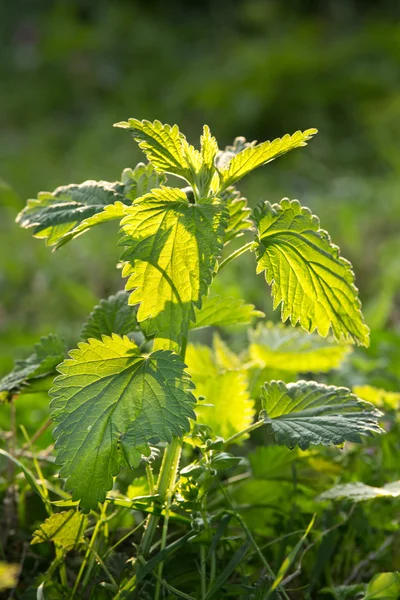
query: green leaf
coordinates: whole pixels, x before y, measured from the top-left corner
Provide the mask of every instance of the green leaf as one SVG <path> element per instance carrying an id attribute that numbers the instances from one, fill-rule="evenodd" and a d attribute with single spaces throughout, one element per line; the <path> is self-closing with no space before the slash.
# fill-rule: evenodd
<path id="1" fill-rule="evenodd" d="M 127 210 L 127 215 L 122 222 L 124 236 L 120 243 L 126 247 L 122 255 L 122 260 L 128 261 L 124 266 L 122 275 L 129 278 L 125 288 L 133 291 L 129 300 L 130 305 L 140 304 L 137 315 L 138 322 L 147 320 L 145 326 L 147 335 L 157 335 L 156 347 L 177 350 L 188 333 L 189 322 L 194 320 L 194 309 L 202 307 L 202 297 L 208 293 L 216 263 L 220 255 L 223 242 L 225 219 L 224 208 L 219 204 L 190 204 L 185 194 L 179 189 L 163 187 L 143 197 Z"/>
<path id="2" fill-rule="evenodd" d="M 214 163 L 218 150 L 218 146 L 216 138 L 212 136 L 208 126 L 204 125 L 203 130 L 203 134 L 200 139 L 201 145 L 201 166 L 197 171 L 195 176 L 198 193 L 200 197 L 207 195 L 213 180 L 214 174 L 218 174 Z M 216 175 L 216 186 L 217 188 L 218 180 L 218 176 Z"/>
<path id="3" fill-rule="evenodd" d="M 251 210 L 247 205 L 247 199 L 241 196 L 241 194 L 235 187 L 231 186 L 218 195 L 223 203 L 224 202 L 229 212 L 229 217 L 226 232 L 226 243 L 238 237 L 242 236 L 245 231 L 250 231 L 253 225 L 251 219 L 250 221 Z"/>
<path id="4" fill-rule="evenodd" d="M 83 539 L 83 533 L 87 524 L 87 518 L 80 512 L 72 510 L 62 512 L 53 514 L 42 523 L 34 532 L 31 544 L 35 544 L 52 541 L 56 545 L 61 547 L 68 551 L 79 545 Z"/>
<path id="5" fill-rule="evenodd" d="M 220 171 L 221 189 L 224 189 L 233 184 L 255 169 L 269 162 L 293 149 L 307 145 L 308 140 L 317 133 L 317 129 L 309 129 L 303 132 L 298 131 L 292 135 L 287 134 L 282 138 L 278 138 L 272 141 L 268 141 L 255 145 L 251 144 L 232 157 L 229 161 Z"/>
<path id="6" fill-rule="evenodd" d="M 302 381 L 286 384 L 281 381 L 273 381 L 265 384 L 262 390 L 262 407 L 265 412 L 265 422 L 274 435 L 277 444 L 292 447 L 298 446 L 303 450 L 307 449 L 311 444 L 334 445 L 341 444 L 346 441 L 361 442 L 361 435 L 371 436 L 375 433 L 383 433 L 378 423 L 381 413 L 371 405 L 360 400 L 346 388 L 342 387 L 328 386 L 310 381 Z"/>
<path id="7" fill-rule="evenodd" d="M 191 182 L 191 166 L 188 160 L 187 154 L 188 146 L 184 135 L 179 130 L 177 125 L 171 126 L 167 124 L 163 124 L 157 120 L 152 123 L 146 120 L 141 121 L 131 117 L 128 121 L 120 122 L 113 125 L 116 127 L 127 129 L 130 131 L 149 161 L 158 173 L 170 173 Z"/>
<path id="8" fill-rule="evenodd" d="M 122 173 L 121 180 L 124 187 L 124 196 L 133 202 L 138 198 L 148 193 L 153 189 L 158 188 L 166 182 L 166 177 L 156 172 L 152 164 L 138 163 L 134 169 L 126 168 Z"/>
<path id="9" fill-rule="evenodd" d="M 319 495 L 317 499 L 319 501 L 329 500 L 348 499 L 357 502 L 384 497 L 396 497 L 400 496 L 400 481 L 396 481 L 379 488 L 367 485 L 360 482 L 354 482 L 335 486 Z"/>
<path id="10" fill-rule="evenodd" d="M 261 367 L 273 368 L 294 373 L 305 372 L 325 372 L 339 367 L 352 349 L 344 344 L 337 344 L 334 339 L 320 337 L 314 334 L 310 334 L 299 328 L 290 328 L 281 324 L 275 325 L 269 321 L 268 323 L 259 323 L 256 330 L 250 331 L 250 338 L 251 342 L 249 350 L 251 359 Z"/>
<path id="11" fill-rule="evenodd" d="M 101 341 L 92 339 L 87 343 L 79 343 L 77 349 L 70 352 L 71 359 L 67 360 L 59 366 L 60 376 L 56 378 L 50 394 L 53 398 L 51 405 L 53 420 L 58 424 L 53 433 L 56 440 L 57 463 L 61 465 L 60 476 L 67 478 L 67 489 L 73 491 L 73 500 L 80 499 L 83 508 L 97 508 L 97 502 L 103 502 L 107 491 L 111 489 L 113 478 L 124 464 L 133 468 L 139 464 L 142 454 L 150 454 L 149 444 L 161 441 L 170 442 L 173 436 L 180 436 L 189 429 L 189 418 L 194 418 L 193 406 L 196 401 L 190 390 L 193 386 L 180 357 L 168 351 L 157 351 L 146 357 L 140 355 L 137 346 L 127 338 L 114 335 Z"/>
<path id="12" fill-rule="evenodd" d="M 380 408 L 384 408 L 387 410 L 398 410 L 400 405 L 400 393 L 389 391 L 369 385 L 363 385 L 361 386 L 353 386 L 353 392 L 362 399 L 371 403 Z"/>
<path id="13" fill-rule="evenodd" d="M 254 214 L 258 230 L 256 248 L 258 264 L 257 273 L 265 271 L 266 281 L 271 284 L 274 301 L 274 309 L 282 302 L 282 321 L 290 319 L 293 326 L 298 323 L 310 333 L 317 329 L 320 336 L 327 337 L 330 327 L 337 341 L 353 341 L 367 346 L 369 342 L 369 330 L 363 321 L 351 264 L 340 256 L 338 247 L 332 244 L 326 231 L 320 229 L 319 220 L 308 209 L 301 206 L 297 200 L 282 199 L 280 205 L 267 202 Z"/>
<path id="14" fill-rule="evenodd" d="M 58 364 L 63 361 L 66 351 L 66 345 L 64 341 L 54 334 L 50 334 L 49 336 L 41 338 L 39 343 L 34 345 L 34 351 L 27 359 L 16 359 L 14 370 L 0 380 L 0 392 L 8 392 L 11 394 L 18 393 L 24 385 L 39 377 L 43 377 L 47 375 L 55 374 L 55 369 Z"/>
<path id="15" fill-rule="evenodd" d="M 24 228 L 33 228 L 34 237 L 45 238 L 48 246 L 59 246 L 64 235 L 70 239 L 97 222 L 93 217 L 104 211 L 103 219 L 107 220 L 120 217 L 124 204 L 131 202 L 124 198 L 123 192 L 124 186 L 118 182 L 111 183 L 103 181 L 86 181 L 81 184 L 74 184 L 58 187 L 53 193 L 47 192 L 39 192 L 37 200 L 28 200 L 27 205 L 18 215 L 16 221 Z M 81 224 L 91 218 L 91 224 L 85 227 Z"/>
<path id="16" fill-rule="evenodd" d="M 247 142 L 245 137 L 241 136 L 237 136 L 234 140 L 233 144 L 226 146 L 224 150 L 219 151 L 215 159 L 215 164 L 218 170 L 221 171 L 227 168 L 230 162 L 235 155 L 239 153 L 246 148 L 253 147 L 257 144 L 257 141 Z"/>
<path id="17" fill-rule="evenodd" d="M 100 300 L 99 304 L 95 306 L 85 323 L 82 329 L 81 338 L 85 340 L 92 338 L 101 340 L 102 335 L 111 335 L 114 333 L 121 335 L 126 335 L 139 329 L 136 317 L 136 309 L 128 304 L 129 293 L 124 291 L 120 291 L 113 295 L 105 299 Z"/>
<path id="18" fill-rule="evenodd" d="M 6 589 L 13 588 L 17 585 L 19 572 L 20 572 L 20 564 L 8 563 L 0 561 L 0 592 Z"/>
<path id="19" fill-rule="evenodd" d="M 364 600 L 382 599 L 383 600 L 398 600 L 400 596 L 400 573 L 396 572 L 388 572 L 386 573 L 382 573 L 376 574 L 367 586 L 366 595 L 364 596 Z"/>
<path id="20" fill-rule="evenodd" d="M 204 299 L 201 308 L 195 310 L 195 322 L 190 323 L 190 329 L 196 329 L 213 326 L 227 326 L 239 324 L 246 324 L 251 322 L 254 317 L 263 317 L 264 313 L 255 309 L 254 305 L 250 304 L 245 304 L 243 300 L 239 299 L 227 298 L 219 296 L 212 296 Z"/>
<path id="21" fill-rule="evenodd" d="M 186 363 L 196 389 L 195 393 L 197 397 L 205 396 L 207 406 L 197 403 L 196 408 L 197 421 L 201 424 L 211 427 L 215 435 L 220 436 L 226 439 L 250 425 L 253 421 L 255 412 L 254 407 L 254 401 L 250 397 L 247 386 L 247 378 L 243 372 L 236 370 L 229 371 L 219 368 L 216 363 L 215 356 L 210 347 L 189 344 L 186 353 Z"/>

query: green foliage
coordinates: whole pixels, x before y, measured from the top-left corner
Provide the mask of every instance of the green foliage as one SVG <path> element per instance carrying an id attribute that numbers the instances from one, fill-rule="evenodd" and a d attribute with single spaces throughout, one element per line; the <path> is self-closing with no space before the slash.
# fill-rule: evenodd
<path id="1" fill-rule="evenodd" d="M 278 138 L 272 141 L 268 141 L 255 145 L 254 142 L 233 155 L 230 159 L 221 166 L 219 171 L 221 180 L 222 189 L 225 189 L 233 184 L 255 169 L 268 163 L 293 149 L 307 145 L 308 140 L 317 133 L 317 129 L 309 129 L 303 132 L 298 131 L 292 135 L 286 134 L 282 139 Z"/>
<path id="2" fill-rule="evenodd" d="M 254 401 L 250 398 L 247 381 L 244 373 L 239 370 L 227 370 L 224 364 L 218 363 L 216 353 L 206 346 L 189 344 L 186 354 L 186 361 L 194 383 L 196 397 L 205 397 L 205 403 L 197 403 L 196 414 L 198 423 L 210 427 L 214 436 L 220 436 L 226 439 L 246 428 L 252 423 L 254 416 Z"/>
<path id="3" fill-rule="evenodd" d="M 71 234 L 75 236 L 80 231 L 79 227 L 85 220 L 101 213 L 111 204 L 114 211 L 119 213 L 122 202 L 127 203 L 123 194 L 123 185 L 118 182 L 113 183 L 105 182 L 87 181 L 79 185 L 75 184 L 58 187 L 53 193 L 45 192 L 40 192 L 36 200 L 29 200 L 26 207 L 18 214 L 17 221 L 23 228 L 33 228 L 33 233 L 36 237 L 45 238 L 48 245 L 60 245 L 62 238 Z"/>
<path id="4" fill-rule="evenodd" d="M 309 210 L 285 199 L 278 205 L 263 204 L 250 221 L 247 201 L 232 184 L 256 168 L 297 147 L 304 146 L 316 129 L 259 144 L 238 138 L 222 152 L 206 125 L 197 150 L 175 126 L 132 119 L 116 125 L 130 131 L 151 164 L 124 169 L 120 183 L 92 182 L 62 187 L 29 203 L 17 220 L 56 248 L 101 222 L 120 220 L 123 276 L 128 278 L 126 289 L 99 301 L 83 325 L 80 344 L 61 365 L 50 394 L 54 449 L 45 433 L 50 426 L 46 397 L 47 385 L 66 350 L 46 341 L 5 380 L 10 434 L 4 437 L 9 448 L 0 452 L 9 472 L 15 468 L 23 477 L 13 477 L 23 504 L 33 490 L 50 517 L 37 528 L 38 517 L 29 526 L 33 545 L 52 540 L 55 547 L 41 549 L 47 566 L 26 592 L 34 597 L 63 597 L 69 588 L 71 597 L 121 600 L 128 596 L 154 600 L 169 596 L 191 598 L 288 598 L 287 584 L 313 597 L 320 582 L 337 594 L 336 576 L 346 563 L 357 574 L 356 555 L 332 565 L 335 577 L 325 574 L 334 548 L 343 546 L 335 540 L 352 514 L 317 504 L 317 500 L 346 495 L 381 494 L 390 502 L 398 495 L 398 478 L 387 448 L 379 454 L 383 473 L 392 472 L 390 485 L 367 472 L 374 456 L 354 447 L 364 436 L 373 448 L 381 414 L 376 407 L 359 399 L 348 387 L 370 382 L 367 373 L 375 372 L 371 383 L 391 390 L 398 375 L 380 381 L 379 359 L 357 353 L 350 357 L 350 341 L 368 345 L 368 329 L 363 323 L 353 272 Z M 225 267 L 249 250 L 257 251 L 258 267 L 272 286 L 275 307 L 282 302 L 282 318 L 303 329 L 265 323 L 249 331 L 250 344 L 242 326 L 265 314 L 238 298 L 248 279 L 239 275 L 229 284 Z M 46 383 L 37 393 L 39 417 L 36 427 L 22 426 L 23 446 L 18 448 L 17 418 L 25 396 L 20 393 L 24 383 L 44 379 Z M 304 380 L 284 384 L 301 373 L 317 372 L 325 383 Z M 357 459 L 359 480 L 368 477 L 373 485 L 354 484 L 351 466 Z M 225 328 L 227 340 L 203 330 L 207 327 Z M 186 187 L 170 187 L 167 174 L 184 180 Z M 373 403 L 387 406 L 389 396 L 379 392 Z M 387 428 L 397 427 L 393 400 Z M 71 328 L 68 342 L 75 347 L 79 332 Z M 237 239 L 244 234 L 257 238 L 240 246 Z M 77 244 L 79 260 L 86 263 L 85 247 Z M 29 518 L 23 505 L 17 513 L 21 521 Z M 98 286 L 100 297 L 115 288 Z M 234 252 L 224 255 L 226 245 L 234 241 Z M 74 299 L 80 303 L 83 285 L 76 289 Z M 344 446 L 343 453 L 324 446 Z M 311 543 L 307 538 L 316 519 Z M 330 328 L 339 344 L 327 336 Z M 53 514 L 54 505 L 66 511 Z M 380 523 L 373 526 L 386 536 Z M 198 342 L 188 344 L 189 333 Z M 32 473 L 24 461 L 33 461 Z M 217 293 L 209 292 L 215 280 Z"/>
<path id="5" fill-rule="evenodd" d="M 379 598 L 387 600 L 398 600 L 400 593 L 400 573 L 396 572 L 392 572 L 390 573 L 380 573 L 374 576 L 370 583 L 368 584 L 364 600 L 370 600 Z"/>
<path id="6" fill-rule="evenodd" d="M 66 550 L 71 550 L 77 546 L 82 542 L 84 531 L 86 527 L 87 521 L 86 517 L 80 512 L 73 510 L 53 514 L 42 523 L 33 533 L 32 545 L 50 541 Z"/>
<path id="7" fill-rule="evenodd" d="M 122 273 L 124 277 L 129 277 L 126 288 L 133 291 L 129 299 L 130 305 L 140 303 L 137 316 L 139 322 L 149 319 L 146 327 L 149 334 L 157 335 L 157 347 L 177 350 L 188 334 L 189 322 L 194 320 L 194 307 L 200 308 L 202 299 L 208 292 L 216 262 L 220 255 L 223 238 L 225 219 L 224 208 L 219 204 L 190 204 L 182 191 L 176 188 L 163 187 L 139 199 L 122 220 L 123 235 L 120 243 L 125 246 L 122 258 L 126 262 Z"/>
<path id="8" fill-rule="evenodd" d="M 321 444 L 325 445 L 340 444 L 346 441 L 361 442 L 361 435 L 369 436 L 382 431 L 378 424 L 378 419 L 381 413 L 371 405 L 360 400 L 347 389 L 342 387 L 328 386 L 311 381 L 300 381 L 287 385 L 280 381 L 273 381 L 265 384 L 262 390 L 262 407 L 265 412 L 264 421 L 274 434 L 276 443 L 290 447 L 298 446 L 303 450 L 307 449 L 310 444 Z"/>
<path id="9" fill-rule="evenodd" d="M 86 340 L 90 338 L 101 340 L 103 335 L 110 336 L 114 333 L 123 336 L 138 330 L 138 324 L 136 318 L 136 308 L 128 305 L 129 293 L 121 291 L 100 301 L 94 308 L 88 317 L 82 329 L 81 334 L 82 339 Z"/>
<path id="10" fill-rule="evenodd" d="M 250 231 L 252 226 L 252 222 L 250 218 L 251 214 L 251 210 L 247 205 L 247 200 L 234 186 L 230 186 L 219 194 L 220 199 L 222 200 L 229 212 L 229 216 L 225 236 L 225 243 L 227 243 L 233 239 L 242 236 L 246 231 Z"/>
<path id="11" fill-rule="evenodd" d="M 190 329 L 196 329 L 213 326 L 229 326 L 239 324 L 248 324 L 256 317 L 263 317 L 265 314 L 258 310 L 251 304 L 247 304 L 241 299 L 226 298 L 219 296 L 209 296 L 203 300 L 201 309 L 196 309 L 195 314 L 195 321 L 190 324 Z"/>
<path id="12" fill-rule="evenodd" d="M 363 321 L 356 289 L 354 285 L 354 275 L 349 262 L 340 256 L 338 247 L 333 245 L 326 231 L 320 229 L 318 218 L 296 200 L 283 199 L 279 205 L 267 202 L 256 212 L 258 273 L 265 271 L 266 280 L 272 287 L 275 308 L 282 303 L 282 321 L 290 319 L 293 325 L 298 323 L 309 332 L 316 330 L 323 337 L 327 336 L 330 327 L 337 341 L 352 341 L 368 346 L 369 329 Z"/>
<path id="13" fill-rule="evenodd" d="M 167 124 L 163 124 L 157 120 L 152 123 L 146 120 L 141 121 L 137 119 L 131 118 L 129 120 L 117 123 L 113 126 L 125 129 L 130 131 L 149 161 L 159 173 L 170 173 L 182 178 L 191 183 L 191 165 L 188 159 L 188 146 L 186 139 L 180 131 L 177 125 L 171 126 Z"/>
<path id="14" fill-rule="evenodd" d="M 18 564 L 14 564 L 6 563 L 0 560 L 0 591 L 2 591 L 9 588 L 13 588 L 17 584 L 19 571 L 20 571 L 20 567 Z"/>
<path id="15" fill-rule="evenodd" d="M 55 373 L 56 366 L 63 361 L 66 353 L 66 346 L 64 341 L 53 333 L 46 337 L 42 337 L 39 343 L 35 344 L 33 353 L 27 359 L 17 359 L 15 362 L 15 368 L 7 375 L 0 380 L 0 394 L 7 397 L 11 394 L 19 392 L 22 386 L 33 381 Z"/>
<path id="16" fill-rule="evenodd" d="M 68 489 L 73 490 L 73 499 L 80 499 L 84 508 L 96 508 L 98 502 L 103 502 L 107 491 L 112 488 L 112 477 L 117 475 L 122 464 L 137 468 L 143 454 L 150 455 L 149 442 L 156 440 L 171 441 L 172 435 L 179 435 L 188 430 L 190 417 L 194 417 L 193 408 L 194 398 L 190 391 L 192 386 L 180 358 L 167 351 L 156 351 L 146 358 L 141 356 L 135 344 L 127 338 L 114 335 L 101 341 L 92 339 L 87 343 L 79 343 L 78 349 L 70 352 L 71 358 L 59 366 L 60 375 L 50 393 L 53 397 L 51 405 L 53 419 L 57 424 L 54 434 L 56 439 L 57 461 L 62 467 L 59 475 L 67 478 Z"/>
<path id="17" fill-rule="evenodd" d="M 335 343 L 331 338 L 321 338 L 315 334 L 311 335 L 299 328 L 290 329 L 282 324 L 275 325 L 269 322 L 265 324 L 260 323 L 254 331 L 250 329 L 250 346 L 249 351 L 251 359 L 261 366 L 295 373 L 304 372 L 325 372 L 339 367 L 351 350 L 350 346 Z"/>
<path id="18" fill-rule="evenodd" d="M 348 499 L 357 502 L 384 497 L 396 497 L 400 495 L 400 481 L 396 481 L 379 488 L 371 486 L 358 482 L 350 483 L 336 486 L 324 492 L 319 496 L 319 500 L 329 500 Z"/>

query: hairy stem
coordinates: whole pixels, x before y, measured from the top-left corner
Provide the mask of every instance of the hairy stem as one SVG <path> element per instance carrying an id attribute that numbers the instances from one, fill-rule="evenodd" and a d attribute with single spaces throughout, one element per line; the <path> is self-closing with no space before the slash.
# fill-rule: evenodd
<path id="1" fill-rule="evenodd" d="M 175 482 L 181 454 L 182 442 L 180 438 L 173 438 L 172 442 L 165 450 L 157 484 L 156 492 L 159 496 L 162 504 L 168 501 L 169 493 L 172 493 Z M 150 515 L 140 545 L 140 554 L 146 558 L 149 554 L 151 546 L 159 521 L 160 517 L 155 515 Z M 187 344 L 187 339 L 183 338 L 180 355 L 184 361 Z M 168 527 L 168 514 L 169 506 L 167 506 L 167 512 L 165 518 Z"/>
<path id="2" fill-rule="evenodd" d="M 231 444 L 232 443 L 244 435 L 264 425 L 265 424 L 263 420 L 259 420 L 254 423 L 248 427 L 232 436 L 225 441 L 225 445 Z"/>
<path id="3" fill-rule="evenodd" d="M 233 260 L 235 259 L 242 254 L 251 249 L 251 248 L 254 243 L 255 242 L 251 241 L 246 244 L 233 252 L 227 257 L 219 264 L 216 272 L 218 272 L 222 270 L 225 266 Z"/>

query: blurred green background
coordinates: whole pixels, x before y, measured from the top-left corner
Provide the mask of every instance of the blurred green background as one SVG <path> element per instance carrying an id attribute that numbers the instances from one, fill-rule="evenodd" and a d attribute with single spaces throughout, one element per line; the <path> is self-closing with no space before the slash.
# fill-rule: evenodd
<path id="1" fill-rule="evenodd" d="M 14 356 L 23 355 L 40 336 L 55 331 L 74 344 L 82 321 L 98 299 L 124 287 L 115 265 L 120 251 L 115 246 L 117 226 L 95 230 L 54 253 L 13 222 L 17 213 L 40 190 L 52 190 L 59 185 L 91 179 L 117 180 L 124 167 L 132 167 L 143 158 L 129 135 L 112 127 L 113 123 L 132 116 L 178 124 L 193 144 L 197 142 L 203 123 L 208 123 L 222 146 L 230 143 L 237 134 L 261 141 L 315 126 L 320 132 L 307 148 L 292 153 L 263 168 L 240 187 L 253 206 L 264 198 L 274 202 L 285 196 L 298 198 L 321 218 L 322 225 L 353 263 L 368 323 L 375 329 L 399 328 L 400 310 L 400 6 L 398 2 L 246 0 L 207 2 L 148 2 L 91 0 L 0 2 L 0 341 L 0 373 L 10 369 Z M 219 285 L 225 293 L 247 298 L 270 315 L 272 302 L 266 284 L 248 267 L 251 256 L 242 257 Z"/>

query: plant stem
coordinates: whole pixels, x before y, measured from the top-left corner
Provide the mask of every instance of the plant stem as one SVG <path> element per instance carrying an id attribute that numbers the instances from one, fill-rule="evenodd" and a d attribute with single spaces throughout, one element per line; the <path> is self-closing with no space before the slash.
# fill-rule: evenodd
<path id="1" fill-rule="evenodd" d="M 251 249 L 251 248 L 254 243 L 255 242 L 251 241 L 246 244 L 233 252 L 219 264 L 216 272 L 218 272 L 222 270 L 228 263 L 235 259 L 242 254 Z"/>
<path id="2" fill-rule="evenodd" d="M 173 438 L 172 442 L 165 450 L 157 484 L 157 494 L 160 496 L 160 500 L 163 504 L 167 498 L 169 488 L 174 486 L 176 474 L 179 463 L 181 451 L 181 440 L 178 438 Z M 148 522 L 141 542 L 140 553 L 146 558 L 150 550 L 152 541 L 159 522 L 160 517 L 156 515 L 149 515 Z"/>
<path id="3" fill-rule="evenodd" d="M 245 429 L 235 434 L 229 438 L 225 441 L 225 445 L 231 444 L 239 438 L 264 425 L 265 424 L 263 420 L 259 420 L 254 423 Z"/>
<path id="4" fill-rule="evenodd" d="M 159 496 L 162 504 L 166 501 L 172 492 L 175 481 L 181 455 L 182 441 L 180 438 L 173 438 L 171 443 L 165 450 L 157 484 L 156 492 Z M 150 551 L 151 546 L 159 521 L 160 517 L 155 515 L 150 515 L 140 545 L 140 554 L 146 558 Z M 183 337 L 180 355 L 184 361 L 186 352 L 187 342 L 187 338 Z M 169 504 L 167 501 L 167 511 L 165 517 L 166 522 L 168 527 L 169 509 Z M 161 550 L 165 547 L 165 543 L 161 546 Z"/>

